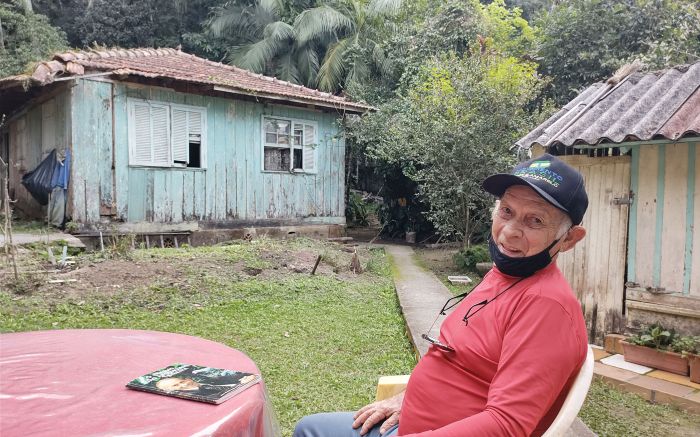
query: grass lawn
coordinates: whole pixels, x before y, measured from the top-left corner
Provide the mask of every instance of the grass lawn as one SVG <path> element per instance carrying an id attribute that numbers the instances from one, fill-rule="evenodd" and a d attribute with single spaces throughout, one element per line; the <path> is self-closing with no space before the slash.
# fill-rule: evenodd
<path id="1" fill-rule="evenodd" d="M 360 251 L 360 260 L 367 270 L 359 276 L 349 272 L 350 254 L 333 244 L 303 239 L 284 241 L 261 239 L 252 242 L 199 248 L 137 250 L 118 257 L 91 255 L 78 256 L 74 271 L 48 276 L 76 280 L 60 284 L 47 284 L 45 279 L 27 275 L 23 280 L 36 285 L 29 294 L 26 286 L 18 287 L 4 275 L 0 286 L 0 332 L 76 328 L 133 328 L 185 333 L 224 343 L 247 353 L 258 365 L 268 387 L 284 435 L 290 435 L 295 422 L 304 415 L 322 411 L 353 410 L 373 400 L 377 378 L 382 375 L 409 373 L 416 363 L 398 306 L 386 259 L 381 251 Z M 318 253 L 324 256 L 316 276 L 308 274 Z M 21 256 L 40 258 L 39 254 L 26 250 Z"/>
<path id="2" fill-rule="evenodd" d="M 595 378 L 579 416 L 592 431 L 601 436 L 625 436 L 644 437 L 667 436 L 700 436 L 700 415 L 686 412 L 671 406 L 649 403 L 637 395 L 620 392 Z M 431 271 L 445 283 L 447 275 L 461 274 L 452 261 L 452 256 L 458 249 L 418 249 L 416 253 L 416 261 L 424 268 Z M 466 288 L 459 288 L 446 284 L 456 294 L 466 291 Z M 475 283 L 480 279 L 474 274 L 476 278 Z M 473 273 L 466 273 L 471 277 Z"/>

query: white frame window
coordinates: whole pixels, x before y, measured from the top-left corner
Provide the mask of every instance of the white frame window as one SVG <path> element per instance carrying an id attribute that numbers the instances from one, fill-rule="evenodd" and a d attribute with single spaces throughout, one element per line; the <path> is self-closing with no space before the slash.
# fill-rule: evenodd
<path id="1" fill-rule="evenodd" d="M 128 122 L 129 164 L 133 166 L 168 167 L 198 169 L 206 169 L 207 131 L 206 108 L 129 98 L 127 102 Z"/>
<path id="2" fill-rule="evenodd" d="M 315 121 L 303 120 L 285 117 L 263 115 L 261 119 L 262 147 L 262 171 L 269 172 L 317 173 L 317 161 L 318 126 Z"/>

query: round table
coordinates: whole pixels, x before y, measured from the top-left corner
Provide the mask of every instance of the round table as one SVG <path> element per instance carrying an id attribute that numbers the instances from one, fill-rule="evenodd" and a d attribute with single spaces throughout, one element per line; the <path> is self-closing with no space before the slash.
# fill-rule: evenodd
<path id="1" fill-rule="evenodd" d="M 0 433 L 3 437 L 28 436 L 229 436 L 261 437 L 278 436 L 279 432 L 262 381 L 219 405 L 215 405 L 126 389 L 125 384 L 139 376 L 177 362 L 256 373 L 260 373 L 254 362 L 243 353 L 219 343 L 191 336 L 163 332 L 111 329 L 24 332 L 0 335 Z"/>

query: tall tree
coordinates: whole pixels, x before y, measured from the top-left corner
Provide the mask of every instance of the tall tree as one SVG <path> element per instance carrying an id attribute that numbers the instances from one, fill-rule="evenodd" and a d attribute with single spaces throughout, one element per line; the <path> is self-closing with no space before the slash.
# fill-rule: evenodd
<path id="1" fill-rule="evenodd" d="M 235 65 L 255 72 L 268 74 L 293 83 L 314 84 L 319 65 L 318 50 L 314 43 L 300 44 L 297 40 L 292 23 L 295 16 L 306 7 L 313 6 L 315 2 L 307 1 L 258 0 L 251 3 L 231 1 L 214 10 L 213 16 L 209 23 L 209 30 L 213 36 L 227 40 L 231 45 L 228 50 L 228 60 Z"/>
<path id="2" fill-rule="evenodd" d="M 392 32 L 391 18 L 398 14 L 402 5 L 402 0 L 370 0 L 369 3 L 359 0 L 347 0 L 334 5 L 326 4 L 302 12 L 295 20 L 294 27 L 298 42 L 302 45 L 315 42 L 326 46 L 326 54 L 318 72 L 318 85 L 321 90 L 336 91 L 368 80 L 373 70 L 379 74 L 387 74 L 391 67 L 383 42 L 387 32 Z"/>
<path id="3" fill-rule="evenodd" d="M 370 155 L 384 162 L 400 166 L 405 174 L 419 185 L 419 198 L 429 206 L 426 215 L 444 237 L 461 239 L 466 243 L 475 235 L 486 230 L 488 198 L 480 187 L 481 181 L 490 173 L 506 169 L 513 159 L 509 148 L 517 138 L 542 119 L 539 113 L 528 112 L 528 105 L 540 92 L 542 84 L 531 63 L 513 63 L 513 59 L 489 52 L 483 53 L 477 52 L 459 56 L 449 54 L 428 59 L 420 68 L 417 75 L 403 95 L 382 105 L 378 111 L 366 115 L 350 128 L 349 135 L 352 140 L 366 146 Z"/>
<path id="4" fill-rule="evenodd" d="M 236 65 L 257 72 L 271 74 L 288 81 L 304 84 L 335 92 L 366 80 L 374 72 L 381 74 L 388 69 L 387 57 L 382 43 L 383 37 L 390 27 L 389 19 L 399 13 L 402 0 L 347 0 L 318 3 L 314 1 L 257 0 L 249 4 L 232 1 L 217 10 L 210 24 L 212 33 L 220 37 L 232 37 L 240 42 L 231 49 L 230 61 Z"/>
<path id="5" fill-rule="evenodd" d="M 0 35 L 2 35 L 2 46 L 0 50 L 0 77 L 23 73 L 30 63 L 46 59 L 53 53 L 68 48 L 64 33 L 50 25 L 46 17 L 26 11 L 24 4 L 14 0 L 10 3 L 0 4 Z"/>
<path id="6" fill-rule="evenodd" d="M 620 66 L 636 58 L 642 59 L 655 68 L 692 61 L 700 56 L 700 11 L 695 0 L 571 0 L 558 4 L 538 22 L 540 30 L 538 51 L 541 62 L 541 72 L 554 78 L 549 93 L 561 104 L 570 100 L 584 87 L 591 83 L 607 78 Z"/>

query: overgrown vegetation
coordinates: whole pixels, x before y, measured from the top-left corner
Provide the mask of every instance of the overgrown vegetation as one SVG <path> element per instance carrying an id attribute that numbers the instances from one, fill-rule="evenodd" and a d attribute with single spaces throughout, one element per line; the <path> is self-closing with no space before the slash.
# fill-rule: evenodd
<path id="1" fill-rule="evenodd" d="M 45 59 L 55 52 L 65 50 L 68 46 L 64 32 L 52 26 L 47 17 L 25 10 L 24 3 L 17 0 L 11 0 L 0 4 L 0 78 L 21 73 L 25 71 L 30 63 Z"/>

